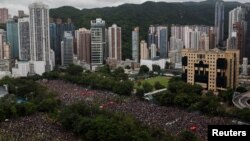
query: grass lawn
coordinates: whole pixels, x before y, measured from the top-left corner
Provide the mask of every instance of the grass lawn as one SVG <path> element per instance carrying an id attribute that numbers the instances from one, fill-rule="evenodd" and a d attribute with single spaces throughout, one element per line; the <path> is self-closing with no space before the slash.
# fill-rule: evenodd
<path id="1" fill-rule="evenodd" d="M 167 86 L 168 82 L 170 78 L 165 76 L 158 76 L 156 77 L 155 77 L 143 80 L 140 80 L 141 84 L 144 84 L 142 83 L 147 82 L 154 86 L 154 83 L 158 81 L 162 84 L 162 85 Z M 135 88 L 138 88 L 138 84 L 137 86 L 138 82 L 138 80 L 135 85 Z"/>

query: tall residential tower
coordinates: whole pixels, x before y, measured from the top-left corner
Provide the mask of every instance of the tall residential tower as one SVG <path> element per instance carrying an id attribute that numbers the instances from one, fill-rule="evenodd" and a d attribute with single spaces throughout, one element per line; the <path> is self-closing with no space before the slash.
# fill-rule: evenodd
<path id="1" fill-rule="evenodd" d="M 216 46 L 220 48 L 221 47 L 223 47 L 224 31 L 224 2 L 221 0 L 220 0 L 216 2 L 215 9 L 215 28 L 216 32 L 215 30 L 216 36 Z"/>
<path id="2" fill-rule="evenodd" d="M 100 18 L 95 19 L 97 20 L 92 20 L 91 23 L 91 64 L 93 68 L 93 69 L 100 65 L 102 65 L 104 62 L 104 54 L 106 43 L 105 26 L 105 21 Z"/>
<path id="3" fill-rule="evenodd" d="M 42 73 L 46 71 L 51 71 L 53 67 L 50 53 L 51 53 L 50 43 L 49 24 L 49 6 L 42 3 L 34 3 L 30 5 L 29 4 L 30 20 L 30 52 L 31 50 L 30 58 L 33 63 L 32 65 L 32 62 L 30 66 L 31 74 L 33 70 L 34 72 L 35 73 Z"/>

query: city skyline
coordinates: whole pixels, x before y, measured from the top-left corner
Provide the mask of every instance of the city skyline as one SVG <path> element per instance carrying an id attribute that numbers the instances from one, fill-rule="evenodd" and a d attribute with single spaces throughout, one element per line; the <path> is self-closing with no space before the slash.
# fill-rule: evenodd
<path id="1" fill-rule="evenodd" d="M 72 1 L 64 0 L 55 0 L 57 1 L 51 0 L 28 0 L 20 2 L 21 1 L 11 0 L 1 0 L 0 3 L 1 7 L 9 9 L 9 14 L 11 14 L 11 16 L 16 15 L 18 14 L 18 10 L 24 10 L 26 14 L 28 13 L 28 9 L 27 6 L 31 3 L 35 2 L 40 1 L 48 5 L 49 5 L 50 8 L 57 8 L 63 6 L 72 6 L 79 9 L 88 9 L 95 8 L 110 7 L 117 6 L 128 3 L 133 4 L 141 4 L 150 0 L 93 0 L 89 1 L 83 0 L 85 1 L 75 0 L 70 0 Z M 206 1 L 204 0 L 151 0 L 149 1 L 158 2 L 184 2 L 191 1 L 195 2 Z M 248 2 L 248 0 L 223 0 L 227 2 L 230 1 L 232 1 L 244 3 Z"/>

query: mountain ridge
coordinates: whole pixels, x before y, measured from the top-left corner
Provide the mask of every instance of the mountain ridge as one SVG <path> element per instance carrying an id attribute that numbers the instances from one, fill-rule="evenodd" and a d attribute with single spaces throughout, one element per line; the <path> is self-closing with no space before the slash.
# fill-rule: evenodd
<path id="1" fill-rule="evenodd" d="M 131 40 L 132 36 L 131 33 L 134 27 L 139 26 L 140 28 L 140 40 L 147 39 L 146 37 L 149 26 L 153 24 L 166 25 L 178 24 L 181 25 L 191 25 L 195 24 L 200 25 L 206 25 L 213 26 L 214 22 L 214 14 L 215 4 L 216 0 L 206 0 L 208 1 L 194 2 L 153 2 L 149 1 L 141 4 L 125 4 L 114 7 L 110 7 L 87 9 L 79 9 L 69 6 L 60 7 L 55 9 L 50 9 L 50 16 L 53 18 L 61 18 L 65 20 L 68 18 L 72 18 L 72 20 L 75 24 L 77 28 L 85 27 L 86 28 L 90 28 L 90 21 L 97 18 L 101 18 L 106 21 L 106 27 L 108 27 L 115 23 L 122 28 L 122 45 L 123 59 L 127 58 L 131 58 L 132 51 L 131 46 Z M 238 6 L 243 5 L 238 2 L 233 2 L 225 2 L 225 38 L 227 35 L 228 19 L 228 15 L 229 11 Z"/>

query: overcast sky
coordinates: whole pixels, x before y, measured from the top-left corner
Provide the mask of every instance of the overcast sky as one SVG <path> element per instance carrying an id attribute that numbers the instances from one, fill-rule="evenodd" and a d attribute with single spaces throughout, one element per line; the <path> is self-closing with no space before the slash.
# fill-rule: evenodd
<path id="1" fill-rule="evenodd" d="M 3 7 L 8 8 L 9 10 L 9 12 L 12 16 L 17 13 L 17 10 L 24 10 L 26 13 L 27 15 L 28 9 L 28 5 L 34 2 L 41 1 L 42 1 L 46 4 L 48 4 L 50 8 L 54 8 L 67 5 L 68 6 L 73 6 L 80 9 L 87 8 L 103 7 L 110 6 L 115 6 L 120 5 L 126 3 L 134 3 L 138 4 L 146 1 L 148 0 L 0 0 L 0 8 Z M 153 1 L 157 1 L 174 2 L 193 1 L 202 1 L 200 0 L 150 0 Z M 249 0 L 223 0 L 226 1 L 230 1 L 249 2 Z"/>

